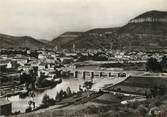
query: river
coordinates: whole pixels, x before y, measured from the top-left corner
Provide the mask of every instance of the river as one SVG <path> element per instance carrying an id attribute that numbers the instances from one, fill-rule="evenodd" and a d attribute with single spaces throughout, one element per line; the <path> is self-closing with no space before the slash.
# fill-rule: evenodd
<path id="1" fill-rule="evenodd" d="M 46 94 L 50 97 L 55 99 L 55 97 L 58 91 L 59 92 L 61 89 L 66 90 L 68 86 L 72 90 L 70 91 L 75 92 L 79 90 L 79 85 L 83 85 L 84 80 L 80 79 L 71 78 L 69 79 L 63 79 L 62 83 L 58 84 L 58 85 L 51 89 L 49 89 L 41 93 L 35 93 L 35 97 L 34 98 L 30 97 L 27 97 L 23 99 L 18 97 L 20 96 L 18 95 L 7 98 L 12 102 L 12 112 L 20 111 L 21 112 L 25 112 L 25 110 L 28 106 L 28 101 L 33 100 L 35 102 L 36 106 L 39 106 L 41 104 L 43 96 Z M 108 84 L 115 84 L 120 82 L 126 79 L 124 78 L 126 77 L 122 78 L 108 78 L 104 77 L 106 78 L 94 78 L 94 83 L 91 90 L 97 91 L 101 88 Z"/>
<path id="2" fill-rule="evenodd" d="M 84 80 L 81 78 L 70 78 L 68 79 L 63 79 L 62 83 L 58 84 L 58 85 L 51 89 L 49 89 L 41 93 L 37 93 L 36 91 L 35 96 L 34 98 L 30 97 L 27 97 L 23 99 L 18 97 L 20 96 L 18 95 L 9 97 L 8 99 L 12 102 L 12 112 L 20 111 L 21 112 L 25 112 L 25 110 L 28 106 L 28 101 L 33 100 L 35 102 L 36 106 L 39 106 L 41 104 L 43 97 L 45 94 L 50 95 L 48 96 L 55 99 L 55 97 L 58 91 L 59 92 L 61 89 L 66 90 L 68 86 L 72 90 L 70 91 L 75 92 L 79 90 L 79 85 L 83 85 Z M 115 84 L 120 82 L 126 79 L 124 76 L 124 78 L 120 78 L 116 77 L 117 78 L 105 77 L 101 77 L 99 78 L 94 78 L 93 83 L 94 81 L 94 83 L 91 90 L 93 90 L 97 91 L 101 88 L 108 84 Z"/>
<path id="3" fill-rule="evenodd" d="M 12 111 L 14 112 L 18 111 L 23 112 L 25 112 L 25 110 L 28 106 L 28 101 L 33 100 L 35 102 L 36 106 L 39 106 L 41 103 L 42 99 L 45 94 L 50 95 L 48 96 L 55 99 L 55 97 L 58 91 L 59 92 L 61 89 L 66 90 L 68 86 L 69 87 L 71 88 L 71 91 L 75 92 L 79 90 L 79 85 L 82 84 L 82 81 L 77 80 L 79 79 L 74 79 L 74 78 L 72 79 L 63 79 L 62 83 L 58 84 L 58 85 L 51 89 L 49 89 L 41 93 L 37 93 L 36 91 L 35 96 L 34 98 L 30 97 L 23 98 L 19 98 L 19 95 L 9 97 L 8 99 L 12 102 Z"/>

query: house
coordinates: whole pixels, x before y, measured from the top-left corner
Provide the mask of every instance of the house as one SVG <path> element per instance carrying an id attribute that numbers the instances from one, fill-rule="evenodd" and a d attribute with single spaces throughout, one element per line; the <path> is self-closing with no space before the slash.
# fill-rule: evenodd
<path id="1" fill-rule="evenodd" d="M 62 63 L 67 64 L 68 64 L 74 61 L 75 60 L 71 57 L 61 57 L 60 60 Z"/>
<path id="2" fill-rule="evenodd" d="M 7 69 L 12 69 L 10 68 L 16 69 L 18 66 L 17 61 L 9 61 L 11 62 L 7 63 Z"/>
<path id="3" fill-rule="evenodd" d="M 69 65 L 69 68 L 74 69 L 78 68 L 77 67 L 77 65 L 76 64 L 73 64 Z"/>
<path id="4" fill-rule="evenodd" d="M 17 61 L 18 64 L 22 66 L 24 66 L 24 64 L 28 63 L 28 58 L 26 57 L 16 57 L 12 60 Z"/>
<path id="5" fill-rule="evenodd" d="M 38 59 L 46 59 L 46 56 L 42 54 L 39 54 L 38 57 Z"/>
<path id="6" fill-rule="evenodd" d="M 3 98 L 0 98 L 0 115 L 8 115 L 12 113 L 12 103 L 7 100 Z"/>
<path id="7" fill-rule="evenodd" d="M 41 63 L 38 65 L 38 69 L 41 70 L 48 68 L 47 67 L 47 63 Z"/>
<path id="8" fill-rule="evenodd" d="M 65 53 L 65 56 L 68 57 L 76 57 L 77 55 L 77 53 Z"/>
<path id="9" fill-rule="evenodd" d="M 12 65 L 11 60 L 8 64 L 7 62 L 7 68 L 12 68 Z"/>
<path id="10" fill-rule="evenodd" d="M 49 63 L 55 63 L 55 60 L 50 58 L 49 60 L 47 57 L 46 62 Z"/>

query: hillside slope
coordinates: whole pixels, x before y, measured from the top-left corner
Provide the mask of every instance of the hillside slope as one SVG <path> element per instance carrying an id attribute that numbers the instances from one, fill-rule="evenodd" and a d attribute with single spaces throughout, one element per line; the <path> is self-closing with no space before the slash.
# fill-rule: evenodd
<path id="1" fill-rule="evenodd" d="M 14 48 L 23 47 L 27 48 L 25 47 L 30 48 L 46 48 L 50 47 L 48 45 L 37 40 L 33 38 L 28 36 L 18 37 L 8 35 L 2 34 L 0 34 L 0 48 Z"/>
<path id="2" fill-rule="evenodd" d="M 75 40 L 79 38 L 77 37 L 80 37 L 82 33 L 83 32 L 66 32 L 62 34 L 58 37 L 53 39 L 50 43 L 51 45 L 63 48 L 66 48 L 66 44 L 70 43 L 70 42 Z"/>
<path id="3" fill-rule="evenodd" d="M 163 11 L 150 11 L 145 13 L 144 13 L 132 19 L 125 25 L 119 28 L 99 28 L 90 30 L 80 34 L 75 37 L 70 38 L 64 37 L 58 37 L 58 39 L 52 41 L 53 45 L 61 45 L 62 48 L 72 48 L 72 45 L 75 44 L 76 48 L 103 48 L 124 49 L 166 49 L 167 45 L 167 12 Z"/>
<path id="4" fill-rule="evenodd" d="M 93 29 L 85 32 L 80 35 L 76 38 L 72 40 L 67 43 L 65 43 L 62 47 L 68 48 L 72 48 L 74 43 L 76 47 L 77 48 L 88 48 L 86 49 L 93 48 L 97 48 L 95 49 L 102 48 L 110 48 L 111 45 L 112 47 L 112 41 L 115 36 L 115 34 L 118 29 L 119 28 L 96 28 L 98 29 Z"/>
<path id="5" fill-rule="evenodd" d="M 122 27 L 121 27 L 120 31 L 124 33 L 129 33 L 142 34 L 146 34 L 167 35 L 167 12 L 157 11 L 151 11 L 144 13 L 138 16 L 133 19 L 130 20 L 128 24 Z"/>
<path id="6" fill-rule="evenodd" d="M 167 43 L 167 12 L 155 11 L 151 11 L 144 13 L 130 20 L 128 24 L 124 26 L 119 29 L 118 34 L 120 34 L 120 36 L 118 37 L 121 42 L 119 42 L 123 47 L 130 48 L 134 48 L 153 49 L 166 49 Z M 124 42 L 128 42 L 125 44 L 129 46 L 125 46 L 121 43 Z"/>

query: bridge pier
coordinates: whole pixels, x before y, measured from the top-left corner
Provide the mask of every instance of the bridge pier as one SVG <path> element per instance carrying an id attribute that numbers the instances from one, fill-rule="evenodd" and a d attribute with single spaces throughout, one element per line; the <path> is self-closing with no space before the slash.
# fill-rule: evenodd
<path id="1" fill-rule="evenodd" d="M 100 71 L 100 77 L 104 76 L 103 75 L 102 71 L 101 73 Z"/>
<path id="2" fill-rule="evenodd" d="M 74 78 L 78 78 L 78 71 L 75 71 L 74 74 Z"/>
<path id="3" fill-rule="evenodd" d="M 108 75 L 109 75 L 110 78 L 111 76 L 111 72 L 110 71 Z"/>
<path id="4" fill-rule="evenodd" d="M 82 74 L 83 74 L 83 78 L 85 81 L 86 77 L 86 72 L 84 70 Z"/>
<path id="5" fill-rule="evenodd" d="M 91 72 L 91 78 L 94 78 L 94 72 Z"/>
<path id="6" fill-rule="evenodd" d="M 126 75 L 120 74 L 119 73 L 119 72 L 105 71 L 101 71 L 87 70 L 82 70 L 78 71 L 80 70 L 71 71 L 73 72 L 73 77 L 76 78 L 80 78 L 80 77 L 84 79 L 82 80 L 86 80 L 86 78 L 91 79 L 91 80 L 95 78 L 96 76 L 96 78 L 109 77 L 107 78 L 114 77 L 118 77 L 119 76 L 126 77 Z"/>
<path id="7" fill-rule="evenodd" d="M 91 81 L 94 77 L 94 72 L 91 72 Z"/>

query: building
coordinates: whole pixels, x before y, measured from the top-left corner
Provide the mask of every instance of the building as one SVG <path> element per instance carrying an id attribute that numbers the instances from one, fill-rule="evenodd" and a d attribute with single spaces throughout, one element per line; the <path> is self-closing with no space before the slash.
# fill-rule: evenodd
<path id="1" fill-rule="evenodd" d="M 0 98 L 0 115 L 8 115 L 12 113 L 12 103 L 7 100 L 3 98 Z"/>
<path id="2" fill-rule="evenodd" d="M 42 54 L 39 54 L 38 57 L 38 59 L 43 59 L 41 60 L 46 59 L 46 56 Z"/>
<path id="3" fill-rule="evenodd" d="M 63 64 L 68 64 L 73 62 L 75 60 L 71 57 L 61 57 L 60 60 Z"/>
<path id="4" fill-rule="evenodd" d="M 17 69 L 18 65 L 19 66 L 17 62 L 18 61 L 9 61 L 11 62 L 7 63 L 7 67 L 5 68 L 10 69 Z"/>

